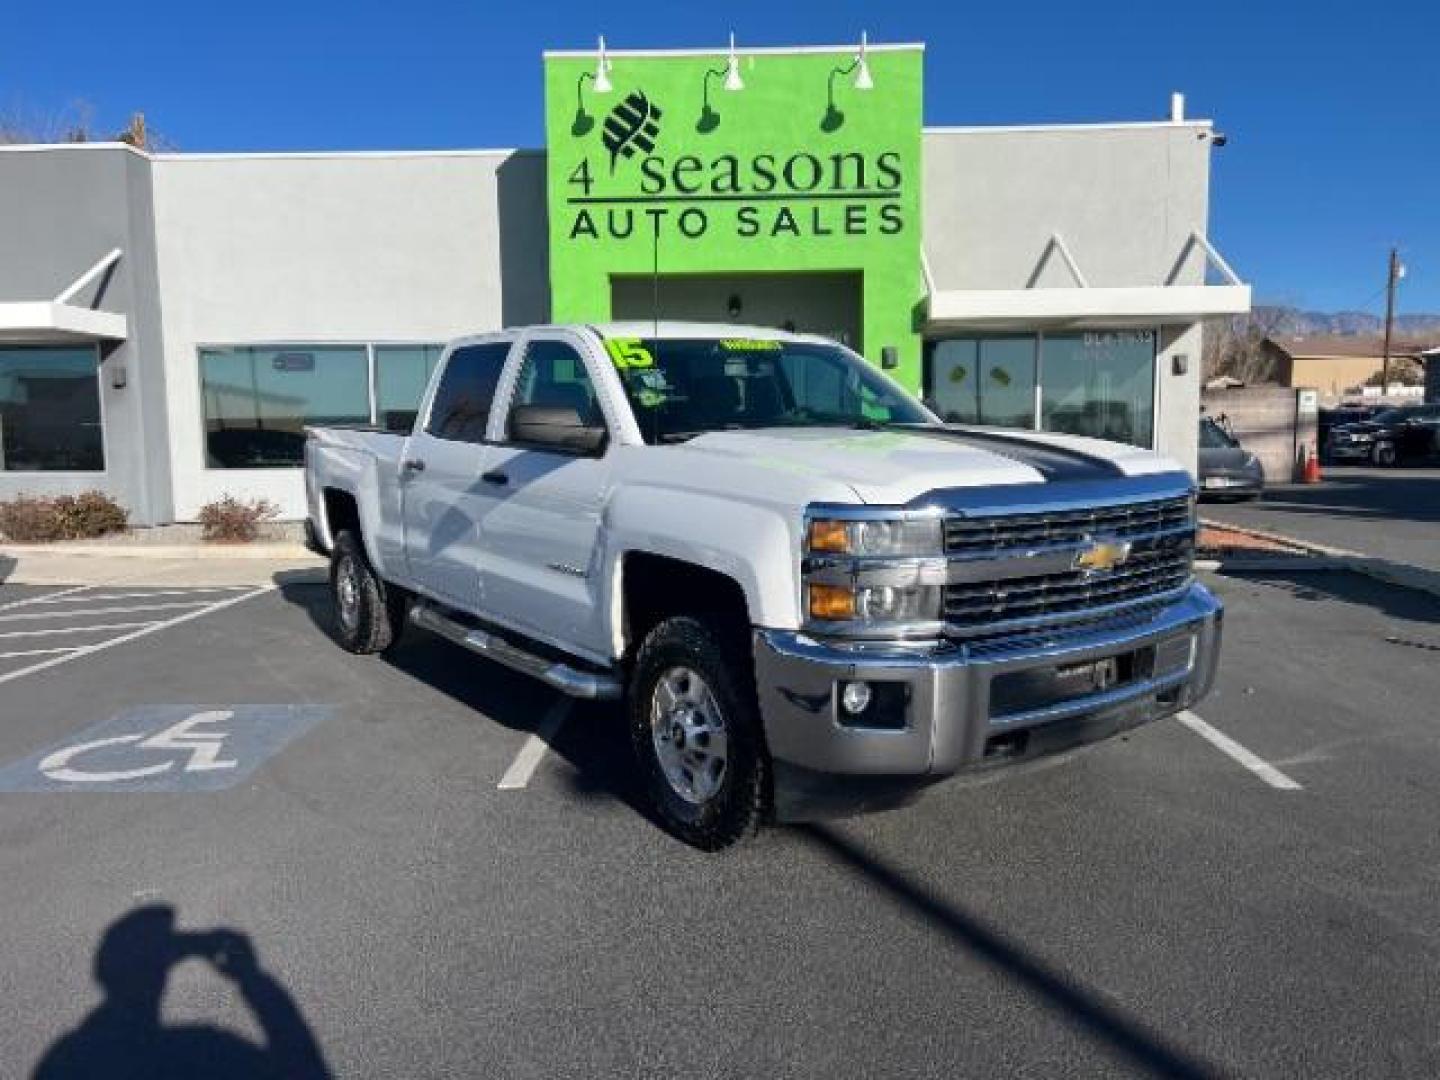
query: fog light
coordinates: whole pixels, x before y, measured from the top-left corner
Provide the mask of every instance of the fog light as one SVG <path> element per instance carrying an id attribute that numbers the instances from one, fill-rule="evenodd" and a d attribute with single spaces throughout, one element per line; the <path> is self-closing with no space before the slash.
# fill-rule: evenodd
<path id="1" fill-rule="evenodd" d="M 842 690 L 841 703 L 845 711 L 853 715 L 862 713 L 867 709 L 871 701 L 872 693 L 870 686 L 864 682 L 848 682 Z"/>

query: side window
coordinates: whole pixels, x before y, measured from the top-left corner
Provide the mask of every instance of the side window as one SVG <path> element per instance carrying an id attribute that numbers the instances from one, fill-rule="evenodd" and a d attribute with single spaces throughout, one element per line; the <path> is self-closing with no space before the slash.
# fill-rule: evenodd
<path id="1" fill-rule="evenodd" d="M 510 408 L 527 405 L 573 409 L 584 425 L 601 425 L 604 421 L 593 383 L 580 355 L 572 346 L 560 341 L 542 339 L 531 342 L 527 347 L 524 361 L 518 376 Z"/>
<path id="2" fill-rule="evenodd" d="M 478 443 L 484 440 L 488 419 L 496 388 L 511 346 L 508 341 L 458 347 L 450 356 L 435 395 L 425 429 L 429 434 L 442 439 Z"/>

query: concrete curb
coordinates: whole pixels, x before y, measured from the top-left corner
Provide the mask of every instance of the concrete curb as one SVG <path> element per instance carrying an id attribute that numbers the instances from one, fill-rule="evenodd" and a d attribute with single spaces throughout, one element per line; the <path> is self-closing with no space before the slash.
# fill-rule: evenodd
<path id="1" fill-rule="evenodd" d="M 1316 558 L 1314 569 L 1337 569 L 1358 573 L 1384 583 L 1415 590 L 1440 599 L 1440 572 L 1370 556 L 1363 553 L 1302 540 L 1289 535 L 1202 518 L 1200 524 L 1295 547 Z M 1221 563 L 1221 569 L 1265 569 L 1260 565 L 1240 567 L 1234 560 Z M 1280 569 L 1277 560 L 1269 560 L 1269 568 Z"/>

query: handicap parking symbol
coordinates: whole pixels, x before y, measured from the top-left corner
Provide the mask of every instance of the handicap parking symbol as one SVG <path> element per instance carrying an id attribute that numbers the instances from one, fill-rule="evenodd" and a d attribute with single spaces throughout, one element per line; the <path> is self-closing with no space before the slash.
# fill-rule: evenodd
<path id="1" fill-rule="evenodd" d="M 331 715 L 334 707 L 310 705 L 159 705 L 126 710 L 60 744 L 0 768 L 0 792 L 79 790 L 102 791 L 216 791 L 236 784 L 310 728 Z"/>

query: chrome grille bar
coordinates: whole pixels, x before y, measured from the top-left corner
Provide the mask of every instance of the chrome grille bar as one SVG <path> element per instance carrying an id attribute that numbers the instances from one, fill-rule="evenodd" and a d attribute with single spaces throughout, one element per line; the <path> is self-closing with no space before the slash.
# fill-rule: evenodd
<path id="1" fill-rule="evenodd" d="M 1188 496 L 1123 505 L 1039 513 L 1025 513 L 980 517 L 949 517 L 944 525 L 947 553 L 985 552 L 1000 548 L 1079 542 L 1088 536 L 1105 535 L 1129 538 L 1189 525 L 1191 521 L 1190 501 Z"/>

